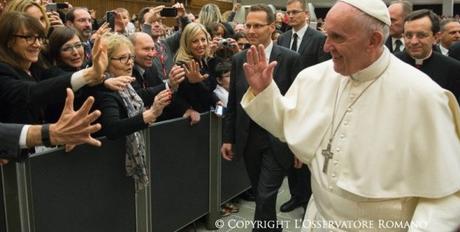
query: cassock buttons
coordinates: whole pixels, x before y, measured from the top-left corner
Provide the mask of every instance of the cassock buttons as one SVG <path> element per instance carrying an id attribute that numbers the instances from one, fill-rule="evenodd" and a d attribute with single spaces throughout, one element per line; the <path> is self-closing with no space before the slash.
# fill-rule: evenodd
<path id="1" fill-rule="evenodd" d="M 340 148 L 336 148 L 336 152 L 340 152 Z"/>
<path id="2" fill-rule="evenodd" d="M 335 175 L 337 174 L 333 173 L 332 176 L 334 178 L 337 176 Z"/>
<path id="3" fill-rule="evenodd" d="M 328 188 L 330 188 L 328 189 L 332 191 L 333 190 L 333 186 L 331 185 L 330 184 Z"/>
<path id="4" fill-rule="evenodd" d="M 348 126 L 349 125 L 349 121 L 347 120 L 345 120 L 344 123 L 345 126 Z"/>
<path id="5" fill-rule="evenodd" d="M 343 135 L 342 133 L 340 136 L 341 139 L 344 139 L 345 137 L 344 133 Z"/>

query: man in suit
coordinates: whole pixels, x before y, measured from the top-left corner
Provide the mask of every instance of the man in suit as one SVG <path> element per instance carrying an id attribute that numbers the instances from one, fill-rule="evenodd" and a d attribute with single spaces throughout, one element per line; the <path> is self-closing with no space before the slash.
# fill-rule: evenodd
<path id="1" fill-rule="evenodd" d="M 460 41 L 460 22 L 455 19 L 445 19 L 440 22 L 439 42 L 439 46 L 440 50 L 443 55 L 448 56 L 450 46 L 455 42 Z"/>
<path id="2" fill-rule="evenodd" d="M 385 45 L 389 48 L 390 52 L 394 53 L 403 51 L 405 46 L 404 45 L 404 41 L 402 37 L 404 30 L 404 20 L 407 15 L 412 12 L 412 3 L 408 1 L 404 0 L 397 0 L 390 3 L 388 9 L 390 16 L 391 22 L 390 31 L 390 35 L 386 41 Z"/>
<path id="3" fill-rule="evenodd" d="M 223 141 L 221 152 L 224 159 L 231 160 L 236 156 L 244 158 L 247 171 L 256 196 L 256 208 L 253 220 L 276 225 L 278 231 L 282 228 L 276 224 L 276 199 L 278 190 L 281 185 L 287 170 L 293 163 L 293 156 L 286 144 L 282 143 L 252 121 L 240 106 L 240 102 L 248 86 L 242 67 L 246 61 L 247 49 L 233 56 L 231 74 L 229 97 L 224 124 Z M 300 65 L 296 64 L 300 58 L 297 53 L 273 43 L 270 36 L 275 29 L 273 12 L 265 5 L 252 5 L 246 18 L 247 38 L 252 45 L 263 45 L 268 55 L 266 59 L 272 61 L 277 60 L 278 64 L 274 71 L 275 81 L 283 93 L 288 89 L 299 71 Z M 256 225 L 253 231 L 260 231 L 266 229 Z"/>
<path id="4" fill-rule="evenodd" d="M 65 148 L 68 150 L 79 144 L 86 143 L 97 146 L 101 145 L 100 141 L 91 137 L 91 134 L 101 129 L 101 124 L 90 125 L 101 115 L 100 111 L 96 110 L 90 114 L 89 112 L 94 102 L 94 98 L 89 97 L 78 111 L 73 111 L 74 95 L 70 89 L 67 89 L 67 96 L 65 105 L 60 118 L 56 123 L 41 125 L 26 125 L 20 124 L 0 123 L 0 157 L 5 159 L 0 159 L 0 165 L 9 162 L 6 159 L 22 159 L 27 157 L 19 157 L 19 148 L 28 148 L 40 145 L 69 145 Z"/>
<path id="5" fill-rule="evenodd" d="M 330 59 L 330 55 L 322 50 L 326 37 L 320 32 L 312 28 L 308 27 L 307 21 L 309 20 L 309 15 L 308 8 L 304 0 L 288 0 L 287 2 L 286 13 L 289 18 L 288 24 L 293 28 L 282 34 L 278 39 L 278 45 L 285 47 L 297 52 L 301 55 L 302 69 L 319 63 L 328 59 Z M 280 209 L 281 212 L 288 212 L 307 203 L 311 195 L 310 178 L 310 173 L 305 164 L 300 167 L 302 168 L 296 168 L 292 166 L 288 172 L 288 182 L 291 195 L 291 199 L 282 205 Z"/>
<path id="6" fill-rule="evenodd" d="M 177 90 L 178 86 L 185 78 L 185 72 L 183 68 L 178 66 L 174 66 L 164 80 L 161 78 L 159 73 L 153 64 L 153 59 L 159 53 L 155 49 L 155 45 L 151 36 L 143 32 L 136 32 L 129 37 L 134 46 L 135 54 L 135 62 L 133 70 L 133 75 L 136 79 L 131 84 L 142 99 L 145 105 L 148 106 L 152 105 L 155 96 L 164 89 L 169 88 L 173 90 Z M 171 104 L 166 107 L 158 120 L 159 121 L 183 116 L 188 111 L 192 109 L 178 96 L 174 94 Z"/>
<path id="7" fill-rule="evenodd" d="M 394 55 L 405 62 L 419 69 L 430 77 L 434 81 L 442 87 L 452 92 L 456 97 L 458 102 L 460 99 L 460 78 L 458 75 L 460 72 L 460 62 L 456 60 L 433 51 L 432 45 L 436 42 L 436 35 L 439 30 L 439 17 L 430 10 L 425 9 L 412 12 L 406 17 L 406 21 L 404 25 L 405 30 L 404 37 L 406 45 L 405 51 Z"/>

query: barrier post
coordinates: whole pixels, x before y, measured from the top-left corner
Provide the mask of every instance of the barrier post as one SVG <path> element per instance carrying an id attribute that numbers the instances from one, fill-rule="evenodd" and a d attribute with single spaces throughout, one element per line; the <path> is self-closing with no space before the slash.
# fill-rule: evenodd
<path id="1" fill-rule="evenodd" d="M 12 231 L 31 232 L 33 221 L 30 211 L 31 211 L 29 202 L 30 190 L 28 187 L 27 166 L 27 161 L 22 162 L 12 163 L 4 166 L 2 169 L 2 174 L 4 189 L 4 199 L 6 215 L 5 214 L 6 227 L 7 231 Z"/>
<path id="2" fill-rule="evenodd" d="M 218 219 L 220 219 L 221 193 L 221 187 L 220 183 L 221 177 L 221 160 L 220 149 L 222 134 L 222 122 L 221 118 L 214 113 L 210 112 L 210 118 L 209 157 L 209 173 L 210 171 L 209 180 L 209 213 L 207 216 L 207 229 L 212 230 L 218 229 L 215 224 Z"/>
<path id="3" fill-rule="evenodd" d="M 152 183 L 150 182 L 146 188 L 139 192 L 135 193 L 136 213 L 136 232 L 147 232 L 152 231 L 151 220 L 151 187 Z M 150 145 L 150 130 L 148 129 L 141 132 L 143 133 L 145 142 L 146 156 L 147 172 L 149 173 L 151 172 L 150 163 L 151 146 Z M 135 189 L 132 190 L 135 191 Z"/>

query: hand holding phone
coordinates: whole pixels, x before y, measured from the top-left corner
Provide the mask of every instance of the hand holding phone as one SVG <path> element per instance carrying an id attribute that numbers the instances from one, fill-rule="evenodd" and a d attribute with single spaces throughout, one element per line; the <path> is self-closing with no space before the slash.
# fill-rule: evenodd
<path id="1" fill-rule="evenodd" d="M 57 11 L 57 4 L 55 3 L 48 3 L 45 7 L 47 12 L 50 12 Z"/>
<path id="2" fill-rule="evenodd" d="M 107 11 L 106 14 L 106 20 L 109 24 L 109 26 L 113 32 L 114 28 L 115 30 L 115 22 L 116 12 L 112 11 Z"/>
<path id="3" fill-rule="evenodd" d="M 163 8 L 160 12 L 160 16 L 165 17 L 176 17 L 177 15 L 177 8 L 171 7 L 167 7 Z"/>

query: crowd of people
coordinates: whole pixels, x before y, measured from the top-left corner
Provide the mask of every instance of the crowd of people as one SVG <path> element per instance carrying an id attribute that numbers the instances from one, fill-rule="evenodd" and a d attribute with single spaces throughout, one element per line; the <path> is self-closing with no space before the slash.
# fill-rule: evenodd
<path id="1" fill-rule="evenodd" d="M 200 114 L 218 106 L 225 107 L 223 133 L 222 156 L 226 161 L 243 158 L 252 188 L 246 194 L 256 202 L 254 220 L 262 222 L 254 231 L 282 231 L 282 223 L 277 223 L 276 197 L 283 180 L 288 177 L 291 199 L 280 207 L 280 211 L 287 212 L 302 206 L 306 208 L 305 220 L 320 221 L 343 220 L 387 220 L 426 223 L 426 228 L 417 228 L 409 231 L 448 231 L 457 227 L 460 216 L 460 114 L 458 102 L 460 98 L 460 22 L 454 18 L 441 18 L 430 10 L 413 10 L 410 1 L 398 0 L 386 6 L 382 0 L 338 0 L 329 11 L 320 28 L 310 26 L 310 12 L 304 0 L 287 0 L 285 13 L 262 4 L 249 6 L 243 23 L 233 22 L 236 12 L 243 9 L 239 4 L 223 15 L 214 3 L 205 4 L 196 17 L 179 3 L 174 4 L 176 25 L 168 28 L 161 13 L 166 6 L 145 7 L 135 14 L 123 8 L 112 9 L 103 19 L 96 19 L 96 11 L 66 3 L 54 10 L 50 1 L 12 0 L 1 6 L 0 27 L 0 116 L 0 164 L 27 159 L 30 154 L 58 145 L 65 145 L 67 150 L 83 143 L 100 146 L 97 136 L 105 136 L 111 139 L 126 138 L 126 174 L 133 177 L 137 192 L 149 184 L 144 139 L 141 131 L 156 122 L 180 117 L 187 118 L 192 126 L 200 121 Z M 223 207 L 223 216 L 239 210 L 233 203 Z M 271 224 L 270 230 L 263 226 Z"/>

